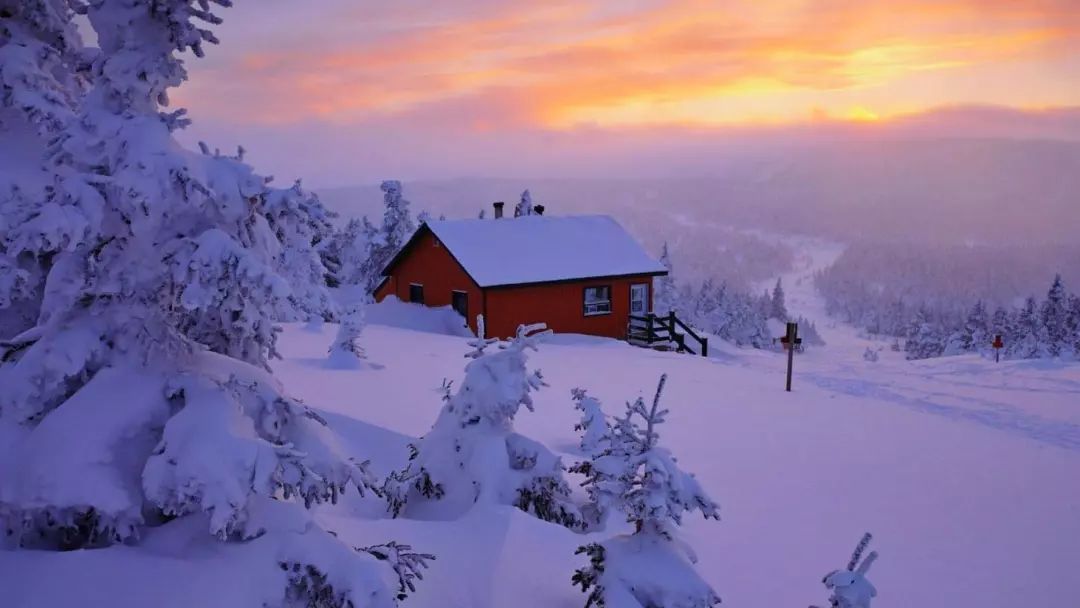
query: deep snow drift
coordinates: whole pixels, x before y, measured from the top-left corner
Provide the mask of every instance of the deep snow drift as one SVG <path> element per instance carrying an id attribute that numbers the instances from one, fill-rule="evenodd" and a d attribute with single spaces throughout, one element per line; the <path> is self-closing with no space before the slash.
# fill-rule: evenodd
<path id="1" fill-rule="evenodd" d="M 662 440 L 722 506 L 720 524 L 688 516 L 681 532 L 697 549 L 699 571 L 729 606 L 803 606 L 826 601 L 820 578 L 843 561 L 864 531 L 872 531 L 881 557 L 871 574 L 878 593 L 875 608 L 1062 606 L 1080 597 L 1076 549 L 1080 541 L 1080 366 L 1040 362 L 1000 363 L 969 357 L 911 363 L 886 350 L 877 362 L 866 362 L 857 344 L 812 350 L 796 359 L 795 393 L 782 392 L 782 356 L 756 351 L 728 351 L 717 360 L 651 351 L 612 341 L 554 339 L 530 357 L 550 386 L 534 395 L 536 413 L 518 418 L 517 430 L 556 449 L 567 463 L 581 459 L 571 388 L 586 387 L 610 415 L 620 412 L 626 400 L 650 394 L 661 372 L 669 375 L 666 400 L 672 410 L 662 430 Z M 316 509 L 316 520 L 352 545 L 369 545 L 392 538 L 438 555 L 408 607 L 582 606 L 585 596 L 570 586 L 570 576 L 586 562 L 573 550 L 599 536 L 579 534 L 505 506 L 477 507 L 456 522 L 390 519 L 379 499 L 349 495 L 340 505 Z M 372 364 L 359 371 L 328 369 L 323 364 L 337 327 L 329 324 L 316 331 L 298 324 L 286 326 L 274 372 L 292 394 L 324 413 L 352 451 L 372 457 L 371 470 L 382 477 L 406 459 L 406 442 L 427 431 L 440 408 L 442 379 L 460 380 L 468 348 L 463 338 L 371 324 L 360 340 Z M 0 552 L 0 582 L 5 606 L 235 606 L 257 595 L 258 547 L 180 542 L 191 537 L 166 527 L 152 530 L 141 546 L 68 553 Z"/>

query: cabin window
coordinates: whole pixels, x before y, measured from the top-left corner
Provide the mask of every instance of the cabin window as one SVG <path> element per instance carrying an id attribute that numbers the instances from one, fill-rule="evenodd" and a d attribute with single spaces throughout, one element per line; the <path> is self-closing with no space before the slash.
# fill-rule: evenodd
<path id="1" fill-rule="evenodd" d="M 415 303 L 424 304 L 424 294 L 423 285 L 414 283 L 409 285 L 409 301 Z"/>
<path id="2" fill-rule="evenodd" d="M 451 292 L 451 300 L 452 308 L 467 320 L 468 318 L 468 296 L 466 292 L 455 290 Z"/>
<path id="3" fill-rule="evenodd" d="M 584 288 L 584 312 L 585 316 L 611 314 L 611 286 L 594 286 Z"/>

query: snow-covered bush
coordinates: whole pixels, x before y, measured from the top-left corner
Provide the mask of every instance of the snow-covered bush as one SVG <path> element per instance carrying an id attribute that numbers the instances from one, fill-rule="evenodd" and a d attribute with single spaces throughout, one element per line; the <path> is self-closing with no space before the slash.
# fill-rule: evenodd
<path id="1" fill-rule="evenodd" d="M 520 326 L 515 338 L 489 353 L 493 340 L 479 338 L 472 342 L 471 360 L 466 366 L 465 377 L 456 392 L 447 391 L 442 409 L 432 429 L 412 446 L 410 461 L 404 469 L 392 474 L 384 486 L 391 513 L 398 516 L 426 519 L 446 519 L 460 517 L 477 503 L 513 505 L 542 519 L 574 528 L 581 526 L 580 513 L 571 500 L 561 460 L 543 445 L 514 432 L 512 421 L 521 408 L 533 409 L 531 393 L 545 385 L 539 372 L 527 370 L 527 350 L 535 350 L 539 340 L 548 334 L 543 325 Z"/>
<path id="2" fill-rule="evenodd" d="M 620 512 L 633 527 L 633 532 L 581 547 L 576 552 L 589 556 L 590 564 L 576 571 L 572 579 L 587 595 L 586 606 L 631 607 L 706 608 L 719 603 L 721 599 L 693 568 L 696 558 L 688 544 L 677 538 L 677 529 L 685 513 L 697 510 L 707 519 L 719 519 L 718 505 L 709 498 L 693 476 L 681 470 L 672 454 L 658 445 L 658 425 L 663 423 L 668 411 L 659 407 L 666 376 L 662 376 L 651 406 L 647 406 L 642 398 L 627 403 L 627 412 L 613 423 L 605 448 L 573 469 L 587 476 L 585 486 L 595 511 L 603 517 Z"/>
<path id="3" fill-rule="evenodd" d="M 608 439 L 610 427 L 602 410 L 600 402 L 595 398 L 588 395 L 585 389 L 575 388 L 571 392 L 576 409 L 581 410 L 581 418 L 574 428 L 581 433 L 580 447 L 584 455 L 592 455 L 602 448 Z"/>
<path id="4" fill-rule="evenodd" d="M 521 217 L 534 215 L 534 208 L 529 190 L 525 189 L 522 193 L 519 201 L 514 210 L 514 217 Z"/>
<path id="5" fill-rule="evenodd" d="M 874 550 L 863 559 L 862 555 L 869 544 L 872 537 L 868 532 L 863 537 L 857 546 L 845 570 L 835 570 L 826 575 L 822 582 L 831 593 L 828 604 L 832 608 L 871 608 L 871 601 L 877 594 L 876 589 L 866 577 L 870 568 L 878 556 Z"/>
<path id="6" fill-rule="evenodd" d="M 364 308 L 362 302 L 357 302 L 347 307 L 341 316 L 340 323 L 336 336 L 329 349 L 327 364 L 329 367 L 343 369 L 357 369 L 366 357 L 364 350 L 358 343 L 364 327 Z"/>
<path id="7" fill-rule="evenodd" d="M 874 349 L 870 347 L 867 347 L 864 352 L 862 356 L 865 361 L 873 363 L 879 361 L 879 351 Z"/>
<path id="8" fill-rule="evenodd" d="M 347 561 L 334 551 L 355 554 L 308 518 L 299 535 L 267 513 L 300 512 L 314 504 L 334 501 L 350 487 L 360 491 L 374 485 L 363 464 L 344 451 L 322 417 L 290 396 L 266 371 L 275 351 L 274 317 L 292 307 L 322 306 L 320 293 L 301 291 L 322 280 L 314 250 L 320 221 L 314 203 L 299 190 L 274 191 L 239 158 L 184 150 L 172 135 L 187 123 L 183 110 L 167 112 L 168 90 L 187 78 L 179 53 L 203 54 L 203 44 L 217 39 L 199 23 L 220 23 L 206 0 L 102 0 L 76 5 L 87 16 L 100 48 L 77 54 L 90 66 L 71 119 L 57 119 L 48 161 L 50 184 L 44 197 L 19 201 L 20 223 L 4 225 L 0 285 L 19 285 L 41 273 L 33 325 L 0 342 L 0 449 L 0 514 L 5 544 L 45 548 L 79 548 L 138 541 L 144 528 L 184 518 L 221 540 L 261 538 L 280 547 L 284 561 L 321 574 L 334 599 L 324 605 L 393 606 L 393 568 L 375 557 Z M 11 32 L 44 27 L 57 36 L 79 36 L 64 3 L 28 2 L 14 8 L 2 3 L 0 62 L 5 83 L 20 55 L 11 53 Z M 18 83 L 4 91 L 22 91 Z"/>

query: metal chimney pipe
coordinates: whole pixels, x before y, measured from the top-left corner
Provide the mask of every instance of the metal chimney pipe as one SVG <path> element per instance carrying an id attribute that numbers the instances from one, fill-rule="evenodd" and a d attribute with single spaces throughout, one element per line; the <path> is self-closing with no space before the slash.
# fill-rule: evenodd
<path id="1" fill-rule="evenodd" d="M 501 201 L 493 202 L 494 212 L 494 218 L 499 219 L 503 217 L 503 209 L 505 203 Z"/>

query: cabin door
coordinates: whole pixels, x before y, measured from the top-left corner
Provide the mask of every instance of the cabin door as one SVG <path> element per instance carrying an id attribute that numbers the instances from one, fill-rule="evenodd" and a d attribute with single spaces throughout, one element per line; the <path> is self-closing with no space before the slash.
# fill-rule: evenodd
<path id="1" fill-rule="evenodd" d="M 469 317 L 468 312 L 468 296 L 466 292 L 458 291 L 452 291 L 451 296 L 452 303 L 452 308 L 468 321 Z"/>
<path id="2" fill-rule="evenodd" d="M 630 315 L 641 316 L 646 315 L 649 311 L 649 286 L 646 282 L 641 284 L 632 284 L 630 287 Z"/>

